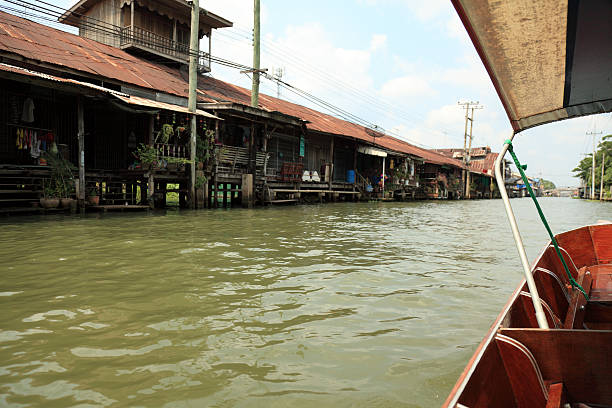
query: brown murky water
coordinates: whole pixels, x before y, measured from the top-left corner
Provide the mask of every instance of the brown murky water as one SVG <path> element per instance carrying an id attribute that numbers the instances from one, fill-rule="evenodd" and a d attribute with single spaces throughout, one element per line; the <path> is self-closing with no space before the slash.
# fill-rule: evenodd
<path id="1" fill-rule="evenodd" d="M 358 407 L 433 407 L 441 405 L 474 349 L 521 278 L 521 271 L 500 200 L 496 201 L 347 204 L 243 210 L 188 212 L 153 215 L 0 219 L 0 406 L 27 407 L 103 406 L 190 407 Z M 558 232 L 612 217 L 612 205 L 566 199 L 542 199 L 543 208 Z M 513 201 L 532 260 L 548 240 L 528 198 Z"/>

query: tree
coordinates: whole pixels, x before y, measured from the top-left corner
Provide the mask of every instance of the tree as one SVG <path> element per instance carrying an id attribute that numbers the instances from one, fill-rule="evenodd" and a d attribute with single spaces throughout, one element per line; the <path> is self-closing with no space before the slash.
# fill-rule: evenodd
<path id="1" fill-rule="evenodd" d="M 556 185 L 551 181 L 543 179 L 541 179 L 541 183 L 544 190 L 552 190 L 556 189 Z"/>
<path id="2" fill-rule="evenodd" d="M 597 148 L 596 154 L 595 183 L 596 189 L 600 188 L 602 164 L 604 167 L 604 190 L 607 190 L 612 184 L 612 135 L 608 135 L 603 137 Z M 589 154 L 581 160 L 577 167 L 572 170 L 574 177 L 580 178 L 586 185 L 590 186 L 592 183 L 592 154 Z M 605 163 L 603 157 L 605 152 Z"/>

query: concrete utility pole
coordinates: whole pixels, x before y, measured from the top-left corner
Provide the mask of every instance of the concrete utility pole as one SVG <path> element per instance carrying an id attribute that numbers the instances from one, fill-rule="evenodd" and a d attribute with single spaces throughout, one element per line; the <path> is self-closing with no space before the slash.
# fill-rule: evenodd
<path id="1" fill-rule="evenodd" d="M 465 198 L 470 198 L 470 173 L 469 168 L 471 157 L 472 136 L 474 113 L 474 109 L 483 109 L 484 107 L 480 105 L 478 101 L 474 102 L 468 102 L 458 103 L 460 106 L 464 106 L 466 111 L 465 118 L 464 143 L 464 150 L 463 161 L 467 168 L 467 170 L 464 170 L 465 174 L 464 181 L 465 179 L 465 185 L 464 194 Z M 470 121 L 469 146 L 467 148 L 467 140 L 468 136 L 467 129 L 468 121 Z M 471 118 L 469 115 L 469 111 L 471 108 Z"/>
<path id="2" fill-rule="evenodd" d="M 254 0 L 254 12 L 253 51 L 253 76 L 251 100 L 251 107 L 258 107 L 260 75 L 260 0 Z"/>
<path id="3" fill-rule="evenodd" d="M 197 124 L 196 110 L 197 108 L 197 77 L 199 50 L 199 17 L 200 11 L 199 4 L 199 0 L 192 0 L 191 26 L 190 45 L 189 74 L 189 90 L 188 109 L 191 114 L 191 118 L 190 153 L 191 168 L 190 175 L 190 208 L 194 210 L 196 196 L 195 192 L 196 170 L 196 146 Z"/>
<path id="4" fill-rule="evenodd" d="M 596 156 L 596 136 L 602 134 L 602 132 L 587 132 L 587 135 L 593 135 L 593 146 L 592 167 L 592 174 L 591 193 L 590 198 L 595 201 L 595 178 Z"/>
<path id="5" fill-rule="evenodd" d="M 599 200 L 602 201 L 603 199 L 603 188 L 604 184 L 603 182 L 604 178 L 605 160 L 605 151 L 603 151 L 602 154 L 602 168 L 600 186 L 600 195 Z"/>

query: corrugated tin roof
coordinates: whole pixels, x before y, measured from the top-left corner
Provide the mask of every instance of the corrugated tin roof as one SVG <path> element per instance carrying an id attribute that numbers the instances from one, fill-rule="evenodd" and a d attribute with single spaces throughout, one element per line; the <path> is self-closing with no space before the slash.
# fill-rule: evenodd
<path id="1" fill-rule="evenodd" d="M 122 101 L 129 104 L 173 111 L 178 112 L 186 113 L 190 113 L 189 109 L 186 107 L 152 100 L 140 97 L 134 96 L 125 96 L 117 94 L 112 94 Z M 196 108 L 196 115 L 214 119 L 222 120 L 222 119 L 205 111 Z"/>
<path id="2" fill-rule="evenodd" d="M 152 100 L 135 96 L 131 96 L 114 90 L 89 83 L 55 76 L 2 63 L 0 63 L 0 71 L 10 72 L 15 74 L 39 78 L 44 80 L 68 84 L 91 89 L 114 96 L 123 102 L 128 104 L 153 108 L 158 109 L 163 109 L 178 112 L 189 113 L 188 108 L 181 106 Z M 195 115 L 221 120 L 222 119 L 205 111 L 198 109 Z"/>
<path id="3" fill-rule="evenodd" d="M 498 153 L 491 152 L 491 148 L 487 146 L 488 147 L 478 147 L 472 148 L 470 153 L 471 157 L 470 160 L 470 171 L 476 173 L 481 173 L 493 176 L 494 174 L 494 168 L 495 162 L 498 156 Z M 463 158 L 464 152 L 462 148 L 450 148 L 446 149 L 436 149 L 437 152 L 448 157 L 459 157 Z"/>
<path id="4" fill-rule="evenodd" d="M 188 82 L 178 69 L 152 63 L 132 55 L 120 49 L 109 46 L 15 16 L 0 11 L 0 50 L 6 50 L 33 61 L 38 61 L 127 84 L 184 97 L 188 97 Z M 423 158 L 426 162 L 463 168 L 462 162 L 411 144 L 387 135 L 377 138 L 378 133 L 367 128 L 303 106 L 262 94 L 259 99 L 261 109 L 297 117 L 309 122 L 307 126 L 309 130 L 354 138 L 390 150 Z M 250 90 L 206 76 L 199 76 L 199 102 L 232 102 L 250 106 Z"/>

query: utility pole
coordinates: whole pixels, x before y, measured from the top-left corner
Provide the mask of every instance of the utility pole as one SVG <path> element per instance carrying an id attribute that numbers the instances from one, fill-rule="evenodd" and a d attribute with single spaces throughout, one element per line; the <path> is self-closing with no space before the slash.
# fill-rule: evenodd
<path id="1" fill-rule="evenodd" d="M 466 111 L 465 116 L 464 144 L 464 150 L 463 161 L 467 168 L 464 172 L 465 176 L 464 178 L 465 182 L 465 198 L 470 198 L 470 173 L 469 168 L 471 157 L 471 149 L 473 136 L 472 132 L 473 128 L 474 112 L 475 109 L 483 109 L 484 107 L 480 105 L 478 101 L 474 102 L 458 102 L 459 106 L 464 106 Z M 468 121 L 470 121 L 469 147 L 465 146 L 468 144 L 467 141 L 468 135 L 467 131 Z M 468 115 L 471 108 L 471 117 Z"/>
<path id="2" fill-rule="evenodd" d="M 279 80 L 280 81 L 276 81 L 277 83 L 277 98 L 280 99 L 281 89 L 281 85 L 280 80 L 282 80 L 284 73 L 284 68 L 277 68 L 275 71 L 275 78 Z"/>
<path id="3" fill-rule="evenodd" d="M 260 75 L 260 0 L 254 0 L 254 12 L 253 51 L 253 75 L 251 99 L 251 107 L 258 107 Z"/>
<path id="4" fill-rule="evenodd" d="M 600 195 L 599 200 L 602 201 L 603 199 L 604 174 L 605 164 L 605 151 L 602 151 L 602 168 L 600 186 Z"/>
<path id="5" fill-rule="evenodd" d="M 197 108 L 197 78 L 199 47 L 199 0 L 192 0 L 191 23 L 190 46 L 189 73 L 189 88 L 188 109 L 191 114 L 190 137 L 190 159 L 191 163 L 190 168 L 190 208 L 194 210 L 196 196 L 195 191 L 196 169 L 196 146 L 197 124 L 196 110 Z"/>
<path id="6" fill-rule="evenodd" d="M 595 200 L 595 178 L 596 156 L 596 136 L 602 134 L 602 132 L 597 132 L 593 131 L 595 132 L 588 132 L 585 134 L 594 136 L 593 137 L 593 146 L 592 167 L 592 177 L 591 190 L 591 194 L 590 196 L 591 200 Z"/>

